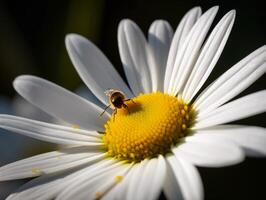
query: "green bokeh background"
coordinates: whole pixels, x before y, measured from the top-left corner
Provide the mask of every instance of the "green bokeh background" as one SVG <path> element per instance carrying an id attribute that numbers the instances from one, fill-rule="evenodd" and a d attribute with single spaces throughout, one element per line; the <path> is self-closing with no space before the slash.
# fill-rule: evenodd
<path id="1" fill-rule="evenodd" d="M 124 77 L 117 47 L 117 27 L 121 19 L 129 18 L 135 21 L 146 34 L 150 25 L 154 19 L 163 19 L 168 20 L 174 29 L 184 14 L 191 8 L 200 5 L 204 11 L 214 5 L 220 5 L 220 9 L 214 24 L 229 10 L 236 9 L 237 15 L 233 30 L 223 53 L 218 63 L 206 85 L 231 66 L 248 54 L 266 43 L 266 22 L 265 2 L 256 0 L 250 1 L 201 1 L 183 0 L 145 1 L 137 0 L 133 1 L 89 0 L 41 1 L 15 1 L 1 0 L 0 5 L 0 21 L 1 25 L 0 32 L 0 94 L 13 97 L 15 92 L 12 86 L 12 82 L 16 76 L 23 74 L 31 74 L 45 78 L 71 90 L 75 90 L 82 82 L 75 71 L 68 57 L 64 44 L 64 38 L 67 33 L 78 33 L 90 39 L 104 52 L 120 73 Z M 249 159 L 245 162 L 235 166 L 216 169 L 199 168 L 205 188 L 206 199 L 257 199 L 265 195 L 266 165 L 266 159 Z M 266 126 L 266 113 L 236 122 L 251 125 Z M 265 75 L 239 96 L 266 88 L 266 79 Z"/>

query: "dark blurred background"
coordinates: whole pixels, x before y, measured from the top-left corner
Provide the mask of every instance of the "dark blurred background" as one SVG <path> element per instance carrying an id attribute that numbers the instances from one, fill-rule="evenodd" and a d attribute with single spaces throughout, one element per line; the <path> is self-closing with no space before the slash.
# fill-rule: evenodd
<path id="1" fill-rule="evenodd" d="M 207 84 L 216 78 L 227 69 L 245 56 L 266 43 L 266 22 L 265 1 L 213 1 L 171 0 L 157 1 L 151 0 L 143 1 L 139 0 L 129 1 L 88 0 L 40 1 L 18 1 L 0 0 L 0 70 L 0 94 L 11 98 L 16 94 L 11 84 L 15 77 L 22 74 L 30 74 L 43 77 L 73 91 L 82 83 L 74 69 L 67 54 L 64 44 L 64 38 L 67 33 L 78 33 L 85 36 L 95 43 L 106 55 L 118 70 L 122 76 L 124 76 L 117 46 L 117 27 L 120 20 L 124 18 L 129 18 L 135 21 L 146 34 L 151 23 L 156 19 L 167 19 L 175 30 L 183 15 L 191 8 L 195 6 L 201 6 L 203 11 L 214 5 L 220 5 L 220 9 L 214 24 L 227 12 L 232 9 L 236 9 L 237 15 L 233 30 L 223 53 Z M 248 158 L 244 163 L 230 167 L 214 169 L 199 168 L 204 183 L 206 199 L 258 199 L 265 196 L 266 159 L 255 159 Z M 240 121 L 236 123 L 262 126 L 266 126 L 266 113 Z M 266 88 L 266 76 L 264 75 L 241 95 Z"/>

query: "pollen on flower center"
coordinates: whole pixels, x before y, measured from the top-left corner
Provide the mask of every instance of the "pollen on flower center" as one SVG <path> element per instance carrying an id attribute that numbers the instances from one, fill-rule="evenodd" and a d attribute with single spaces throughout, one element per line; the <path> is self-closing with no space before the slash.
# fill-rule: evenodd
<path id="1" fill-rule="evenodd" d="M 155 157 L 160 154 L 165 154 L 169 152 L 172 146 L 177 144 L 180 138 L 186 136 L 194 120 L 194 113 L 191 105 L 187 104 L 173 96 L 156 92 L 157 93 L 146 94 L 142 94 L 134 98 L 130 101 L 126 101 L 127 108 L 118 109 L 116 114 L 114 113 L 105 125 L 105 134 L 103 137 L 103 141 L 106 146 L 109 155 L 115 158 L 138 162 L 146 158 L 150 158 Z"/>

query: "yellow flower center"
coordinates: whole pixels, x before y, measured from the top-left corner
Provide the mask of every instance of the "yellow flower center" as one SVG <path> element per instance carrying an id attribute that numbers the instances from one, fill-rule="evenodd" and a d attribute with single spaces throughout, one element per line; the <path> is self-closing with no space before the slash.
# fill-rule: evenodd
<path id="1" fill-rule="evenodd" d="M 121 159 L 138 162 L 146 158 L 150 158 L 158 156 L 160 154 L 165 154 L 169 152 L 172 146 L 176 145 L 180 139 L 188 134 L 190 128 L 194 121 L 194 117 L 195 113 L 190 105 L 185 103 L 181 100 L 167 94 L 162 94 L 160 91 L 155 93 L 147 94 L 142 94 L 128 101 L 124 101 L 127 107 L 119 109 L 118 108 L 116 113 L 115 111 L 105 125 L 105 133 L 103 137 L 103 141 L 106 146 L 109 155 L 118 159 Z"/>

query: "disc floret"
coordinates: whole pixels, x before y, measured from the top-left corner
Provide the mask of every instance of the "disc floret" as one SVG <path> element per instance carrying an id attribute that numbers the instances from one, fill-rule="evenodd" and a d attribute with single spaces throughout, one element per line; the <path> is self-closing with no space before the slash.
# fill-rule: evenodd
<path id="1" fill-rule="evenodd" d="M 185 136 L 189 133 L 189 129 L 194 121 L 194 112 L 191 105 L 187 104 L 181 99 L 159 92 L 148 94 L 142 94 L 132 99 L 133 101 L 126 102 L 127 108 L 119 109 L 115 115 L 113 114 L 105 125 L 105 134 L 103 138 L 103 141 L 106 146 L 108 153 L 108 155 L 116 158 L 126 160 L 138 162 L 146 158 L 150 158 L 158 156 L 160 154 L 165 154 L 169 152 L 172 146 L 177 145 L 181 138 Z"/>

